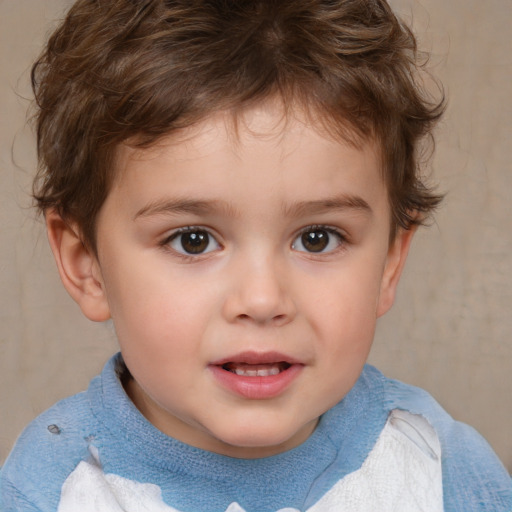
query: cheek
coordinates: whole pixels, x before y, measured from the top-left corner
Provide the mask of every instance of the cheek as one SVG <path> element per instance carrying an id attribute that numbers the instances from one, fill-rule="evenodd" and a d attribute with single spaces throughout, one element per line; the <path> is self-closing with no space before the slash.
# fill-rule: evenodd
<path id="1" fill-rule="evenodd" d="M 375 266 L 367 266 L 360 271 L 353 267 L 351 272 L 340 272 L 325 285 L 322 293 L 314 296 L 310 302 L 310 317 L 309 324 L 313 327 L 317 341 L 317 356 L 321 359 L 337 386 L 340 380 L 350 383 L 355 380 L 366 360 L 371 347 L 375 331 L 377 316 L 377 306 L 380 283 L 379 279 L 380 275 Z"/>
<path id="2" fill-rule="evenodd" d="M 194 373 L 202 364 L 201 350 L 200 321 L 196 316 L 195 322 L 190 318 L 189 311 L 180 300 L 176 301 L 175 297 L 161 294 L 157 296 L 151 294 L 146 296 L 141 295 L 139 301 L 130 301 L 122 305 L 122 310 L 113 320 L 119 344 L 125 361 L 136 381 L 159 403 L 165 404 L 168 389 L 172 388 L 178 395 L 190 387 L 188 376 Z"/>
<path id="3" fill-rule="evenodd" d="M 139 251 L 132 255 L 128 249 L 124 254 L 116 258 L 109 258 L 113 262 L 109 265 L 105 265 L 107 271 L 104 279 L 108 298 L 114 316 L 137 324 L 152 321 L 144 327 L 149 327 L 154 321 L 165 322 L 169 315 L 174 315 L 181 305 L 186 311 L 186 307 L 190 300 L 190 288 L 182 284 L 179 275 L 173 275 L 169 270 L 169 265 L 165 265 L 165 258 L 150 257 L 151 253 Z"/>
<path id="4" fill-rule="evenodd" d="M 337 329 L 341 328 L 341 332 L 346 333 L 355 329 L 356 333 L 365 327 L 365 325 L 375 323 L 377 316 L 377 305 L 380 291 L 381 271 L 376 265 L 361 265 L 359 268 L 355 266 L 337 271 L 332 273 L 321 280 L 317 278 L 312 279 L 307 287 L 310 291 L 307 296 L 311 310 L 314 311 L 313 317 L 317 319 L 316 323 L 318 328 Z"/>
<path id="5" fill-rule="evenodd" d="M 182 276 L 170 276 L 154 268 L 155 272 L 140 272 L 134 271 L 129 274 L 120 267 L 117 273 L 117 278 L 112 279 L 109 294 L 112 298 L 112 318 L 121 349 L 125 355 L 139 365 L 144 362 L 159 367 L 177 367 L 176 362 L 180 361 L 182 365 L 188 360 L 200 360 L 198 351 L 205 332 L 209 327 L 216 308 L 216 295 L 212 298 L 212 290 L 199 290 Z"/>

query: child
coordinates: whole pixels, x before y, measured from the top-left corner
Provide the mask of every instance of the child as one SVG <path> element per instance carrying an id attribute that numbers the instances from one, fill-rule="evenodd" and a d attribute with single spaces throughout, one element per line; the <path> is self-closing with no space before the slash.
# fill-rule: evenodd
<path id="1" fill-rule="evenodd" d="M 34 68 L 33 81 L 38 106 L 38 145 L 41 167 L 34 194 L 46 220 L 49 239 L 64 286 L 91 321 L 113 320 L 121 349 L 85 392 L 60 402 L 33 422 L 21 436 L 1 472 L 1 511 L 181 511 L 369 511 L 512 510 L 512 481 L 487 444 L 471 428 L 453 421 L 427 393 L 384 377 L 365 362 L 372 343 L 376 320 L 391 307 L 413 233 L 441 200 L 419 180 L 416 158 L 419 144 L 440 117 L 444 105 L 429 102 L 415 80 L 415 40 L 382 0 L 225 0 L 77 0 Z"/>

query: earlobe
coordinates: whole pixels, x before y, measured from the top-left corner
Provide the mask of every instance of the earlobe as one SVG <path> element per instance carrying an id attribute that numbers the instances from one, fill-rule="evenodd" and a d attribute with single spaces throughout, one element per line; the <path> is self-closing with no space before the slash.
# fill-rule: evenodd
<path id="1" fill-rule="evenodd" d="M 64 286 L 73 299 L 77 302 L 85 316 L 91 320 L 100 322 L 110 319 L 110 312 L 99 265 L 96 256 L 83 243 L 78 230 L 67 222 L 54 210 L 48 210 L 45 215 L 48 238 L 58 269 L 60 277 Z"/>
<path id="2" fill-rule="evenodd" d="M 377 316 L 379 317 L 385 314 L 392 306 L 395 298 L 397 288 L 407 257 L 413 236 L 416 230 L 416 225 L 408 229 L 400 229 L 392 243 L 390 245 L 382 278 L 378 304 L 377 309 Z"/>

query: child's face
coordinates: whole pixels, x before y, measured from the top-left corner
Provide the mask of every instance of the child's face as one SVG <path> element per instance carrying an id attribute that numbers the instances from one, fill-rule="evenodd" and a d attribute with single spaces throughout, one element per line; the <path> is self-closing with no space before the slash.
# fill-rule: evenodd
<path id="1" fill-rule="evenodd" d="M 247 112 L 237 136 L 220 113 L 181 138 L 168 138 L 156 147 L 145 150 L 120 148 L 117 180 L 100 213 L 97 228 L 98 261 L 96 270 L 117 332 L 124 359 L 133 376 L 127 392 L 150 421 L 167 434 L 198 447 L 232 456 L 248 457 L 269 455 L 297 446 L 312 433 L 320 415 L 339 401 L 351 388 L 359 376 L 371 346 L 377 317 L 390 307 L 410 236 L 401 232 L 389 247 L 390 209 L 376 149 L 371 143 L 359 149 L 328 137 L 297 119 L 280 122 L 281 113 L 263 106 Z"/>

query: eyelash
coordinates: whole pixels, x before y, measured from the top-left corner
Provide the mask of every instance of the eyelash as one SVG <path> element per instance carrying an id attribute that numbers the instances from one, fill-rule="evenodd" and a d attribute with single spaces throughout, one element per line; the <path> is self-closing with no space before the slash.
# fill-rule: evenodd
<path id="1" fill-rule="evenodd" d="M 159 244 L 165 250 L 169 251 L 186 261 L 194 261 L 198 259 L 198 257 L 204 256 L 215 250 L 210 250 L 206 252 L 190 253 L 178 251 L 171 246 L 171 243 L 176 240 L 182 235 L 190 233 L 205 233 L 209 238 L 209 242 L 214 241 L 220 248 L 221 245 L 209 229 L 199 226 L 185 226 L 187 227 L 180 228 L 176 230 L 170 235 L 163 239 Z"/>
<path id="2" fill-rule="evenodd" d="M 349 242 L 348 237 L 338 229 L 327 225 L 311 225 L 300 230 L 293 240 L 292 247 L 299 252 L 303 252 L 312 256 L 321 256 L 330 255 L 344 249 Z M 326 252 L 322 251 L 302 251 L 294 248 L 296 241 L 301 239 L 301 237 L 307 233 L 315 232 L 322 231 L 334 236 L 338 242 L 336 247 Z M 328 244 L 331 242 L 329 239 Z"/>
<path id="3" fill-rule="evenodd" d="M 345 247 L 349 242 L 346 235 L 341 232 L 337 229 L 330 226 L 322 225 L 309 225 L 300 230 L 294 237 L 291 246 L 295 251 L 305 253 L 314 256 L 330 255 L 337 252 Z M 222 247 L 215 236 L 207 228 L 199 226 L 187 226 L 176 230 L 170 235 L 163 239 L 159 244 L 164 249 L 171 252 L 181 258 L 188 261 L 196 261 L 199 257 L 207 255 L 217 249 L 215 248 L 207 251 L 203 251 L 195 253 L 186 251 L 182 252 L 172 247 L 171 244 L 181 236 L 190 233 L 204 233 L 209 237 L 208 246 L 213 240 L 218 247 Z M 304 247 L 304 241 L 300 239 L 307 233 L 326 232 L 329 236 L 333 235 L 337 240 L 337 246 L 326 252 L 322 249 L 318 251 L 312 251 L 297 249 L 296 247 L 298 239 Z M 330 237 L 327 241 L 327 247 L 331 242 Z"/>

